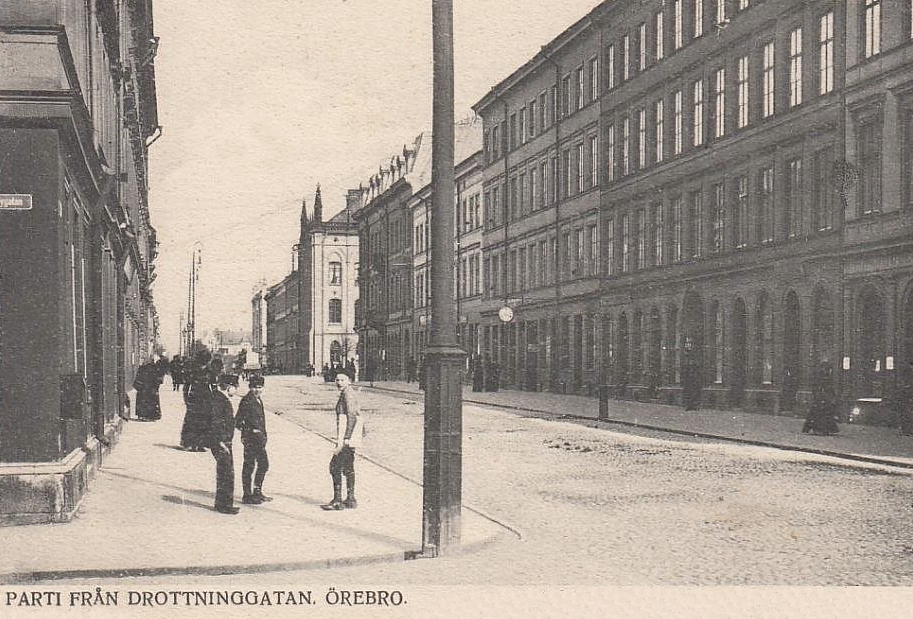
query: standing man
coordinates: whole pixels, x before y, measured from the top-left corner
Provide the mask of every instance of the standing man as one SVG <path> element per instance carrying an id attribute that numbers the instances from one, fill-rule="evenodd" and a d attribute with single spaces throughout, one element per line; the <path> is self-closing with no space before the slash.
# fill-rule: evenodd
<path id="1" fill-rule="evenodd" d="M 233 515 L 238 513 L 239 509 L 233 505 L 234 482 L 234 473 L 232 447 L 232 442 L 234 434 L 234 412 L 229 396 L 231 386 L 237 386 L 237 378 L 227 374 L 221 374 L 218 379 L 218 389 L 212 394 L 212 417 L 209 435 L 209 446 L 216 463 L 216 477 L 215 510 L 221 513 Z"/>
<path id="2" fill-rule="evenodd" d="M 267 436 L 265 425 L 265 415 L 261 395 L 265 382 L 263 376 L 255 375 L 249 379 L 249 391 L 241 400 L 235 420 L 236 427 L 241 430 L 241 440 L 244 447 L 244 454 L 242 470 L 242 478 L 243 492 L 242 503 L 256 505 L 273 499 L 262 494 L 262 486 L 269 464 L 266 448 Z"/>
<path id="3" fill-rule="evenodd" d="M 360 447 L 363 433 L 358 398 L 348 376 L 341 373 L 336 378 L 335 383 L 340 392 L 336 407 L 336 446 L 329 467 L 334 493 L 331 503 L 320 506 L 326 510 L 341 510 L 345 508 L 356 508 L 354 459 L 356 448 Z M 346 501 L 342 501 L 342 478 L 345 474 L 347 493 Z"/>

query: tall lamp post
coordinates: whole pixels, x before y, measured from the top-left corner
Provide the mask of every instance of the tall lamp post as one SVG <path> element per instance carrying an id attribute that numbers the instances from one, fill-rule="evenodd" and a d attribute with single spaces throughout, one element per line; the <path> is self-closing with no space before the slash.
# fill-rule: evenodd
<path id="1" fill-rule="evenodd" d="M 196 299 L 196 289 L 199 278 L 199 271 L 201 266 L 202 244 L 200 241 L 196 241 L 193 246 L 192 259 L 192 263 L 189 282 L 188 307 L 187 334 L 187 340 L 186 353 L 190 356 L 193 352 L 193 346 L 195 339 Z"/>
<path id="2" fill-rule="evenodd" d="M 431 257 L 432 293 L 431 337 L 426 354 L 427 370 L 425 398 L 423 484 L 423 555 L 428 556 L 450 554 L 459 551 L 461 526 L 462 390 L 460 375 L 464 353 L 457 345 L 456 336 L 453 292 L 454 168 L 454 79 L 453 56 L 453 0 L 432 0 L 433 48 L 432 222 Z"/>

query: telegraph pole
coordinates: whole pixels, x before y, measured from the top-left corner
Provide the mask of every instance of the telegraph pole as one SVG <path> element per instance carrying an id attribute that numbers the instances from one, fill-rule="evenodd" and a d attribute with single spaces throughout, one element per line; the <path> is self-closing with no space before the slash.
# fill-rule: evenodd
<path id="1" fill-rule="evenodd" d="M 454 78 L 453 55 L 453 0 L 432 0 L 433 48 L 432 218 L 431 261 L 432 292 L 431 337 L 426 353 L 423 486 L 423 555 L 428 556 L 451 554 L 459 550 L 461 526 L 462 388 L 460 377 L 464 353 L 457 345 L 453 295 L 454 165 Z"/>

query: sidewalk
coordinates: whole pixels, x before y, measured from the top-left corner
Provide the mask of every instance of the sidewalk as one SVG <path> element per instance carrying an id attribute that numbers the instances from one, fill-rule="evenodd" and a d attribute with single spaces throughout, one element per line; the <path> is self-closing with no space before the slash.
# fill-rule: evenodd
<path id="1" fill-rule="evenodd" d="M 273 414 L 268 415 L 270 467 L 263 490 L 275 500 L 259 506 L 240 505 L 240 515 L 223 515 L 212 510 L 215 482 L 215 463 L 210 453 L 192 453 L 177 449 L 184 409 L 181 399 L 166 383 L 161 390 L 163 418 L 155 423 L 128 421 L 118 444 L 95 477 L 75 519 L 68 523 L 2 528 L 0 534 L 0 585 L 51 579 L 132 576 L 241 574 L 403 561 L 405 554 L 420 550 L 422 535 L 422 488 L 362 459 L 357 460 L 359 508 L 328 513 L 318 507 L 333 495 L 328 470 L 333 444 Z M 463 550 L 470 551 L 506 535 L 508 530 L 464 508 L 462 515 Z M 238 436 L 235 440 L 236 498 L 240 499 L 242 451 Z"/>
<path id="2" fill-rule="evenodd" d="M 609 400 L 609 418 L 606 423 L 744 443 L 839 457 L 859 461 L 913 468 L 913 437 L 901 435 L 896 428 L 841 424 L 839 435 L 821 436 L 801 434 L 803 418 L 721 410 L 684 411 L 681 407 L 624 400 Z M 506 390 L 495 392 L 474 392 L 464 385 L 463 401 L 468 404 L 499 407 L 551 416 L 598 419 L 598 399 L 590 397 L 549 393 Z M 399 382 L 375 382 L 376 388 L 423 396 L 416 384 Z"/>

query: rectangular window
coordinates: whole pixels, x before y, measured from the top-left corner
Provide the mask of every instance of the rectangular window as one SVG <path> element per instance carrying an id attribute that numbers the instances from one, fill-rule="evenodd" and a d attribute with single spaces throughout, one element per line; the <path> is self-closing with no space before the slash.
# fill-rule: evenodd
<path id="1" fill-rule="evenodd" d="M 704 119 L 703 112 L 704 108 L 703 95 L 703 84 L 702 80 L 696 80 L 693 85 L 693 112 L 692 116 L 693 122 L 693 145 L 698 146 L 702 145 L 704 141 Z"/>
<path id="2" fill-rule="evenodd" d="M 726 9 L 726 2 L 729 0 L 717 0 L 716 7 L 716 25 L 724 25 L 728 22 L 727 18 Z"/>
<path id="3" fill-rule="evenodd" d="M 655 50 L 654 48 L 655 59 L 658 61 L 664 59 L 664 16 L 662 10 L 654 15 L 654 34 Z"/>
<path id="4" fill-rule="evenodd" d="M 538 202 L 539 208 L 544 208 L 546 204 L 548 181 L 547 162 L 544 161 L 540 163 L 539 170 L 539 189 L 540 187 Z"/>
<path id="5" fill-rule="evenodd" d="M 585 165 L 586 159 L 584 155 L 584 145 L 581 143 L 576 145 L 575 152 L 576 176 L 573 189 L 575 194 L 582 192 L 584 190 L 585 176 Z"/>
<path id="6" fill-rule="evenodd" d="M 517 200 L 519 207 L 514 217 L 518 217 L 522 214 L 527 212 L 526 187 L 526 173 L 522 173 L 518 176 L 517 193 Z"/>
<path id="7" fill-rule="evenodd" d="M 571 83 L 571 76 L 567 74 L 562 81 L 561 106 L 561 117 L 565 118 L 571 113 L 572 106 L 571 100 L 573 96 L 573 91 Z"/>
<path id="8" fill-rule="evenodd" d="M 637 169 L 643 169 L 646 165 L 646 116 L 644 108 L 637 111 L 638 133 L 638 146 Z"/>
<path id="9" fill-rule="evenodd" d="M 572 174 L 571 159 L 571 153 L 569 149 L 565 149 L 562 154 L 562 173 L 563 177 L 562 190 L 562 197 L 566 198 L 572 195 L 571 185 L 573 176 Z"/>
<path id="10" fill-rule="evenodd" d="M 694 0 L 694 38 L 700 38 L 703 34 L 704 10 L 704 0 Z"/>
<path id="11" fill-rule="evenodd" d="M 615 136 L 614 125 L 608 125 L 606 129 L 606 180 L 610 183 L 615 180 L 615 172 L 616 168 L 615 155 Z"/>
<path id="12" fill-rule="evenodd" d="M 517 141 L 518 145 L 526 143 L 527 137 L 526 108 L 521 108 L 518 113 L 518 137 Z"/>
<path id="13" fill-rule="evenodd" d="M 527 262 L 526 251 L 526 247 L 520 247 L 518 255 L 518 260 L 517 275 L 518 279 L 517 284 L 517 290 L 526 290 L 528 286 L 526 268 Z"/>
<path id="14" fill-rule="evenodd" d="M 749 230 L 749 208 L 748 185 L 748 177 L 743 175 L 736 178 L 736 197 L 737 203 L 734 215 L 733 229 L 735 236 L 735 244 L 736 248 L 743 248 L 747 246 Z"/>
<path id="15" fill-rule="evenodd" d="M 621 216 L 621 228 L 620 232 L 621 236 L 621 250 L 622 254 L 621 267 L 621 272 L 626 273 L 630 271 L 630 242 L 629 219 L 628 213 Z"/>
<path id="16" fill-rule="evenodd" d="M 832 91 L 834 86 L 834 14 L 831 10 L 820 18 L 819 39 L 820 44 L 819 53 L 819 94 L 826 94 Z"/>
<path id="17" fill-rule="evenodd" d="M 560 183 L 558 176 L 558 159 L 557 155 L 550 156 L 550 171 L 548 183 L 549 185 L 549 201 L 552 205 L 558 200 L 558 190 Z"/>
<path id="18" fill-rule="evenodd" d="M 598 275 L 599 271 L 599 246 L 598 227 L 595 223 L 588 226 L 588 234 L 589 240 L 588 244 L 589 252 L 588 264 L 589 268 L 589 275 Z"/>
<path id="19" fill-rule="evenodd" d="M 813 230 L 823 231 L 832 229 L 834 216 L 833 207 L 835 190 L 834 167 L 834 156 L 832 147 L 828 147 L 819 151 L 815 155 L 815 160 L 812 217 Z"/>
<path id="20" fill-rule="evenodd" d="M 636 227 L 636 264 L 635 269 L 640 270 L 645 268 L 646 248 L 646 213 L 644 209 L 637 210 Z"/>
<path id="21" fill-rule="evenodd" d="M 586 232 L 582 227 L 576 231 L 576 249 L 575 253 L 576 255 L 574 267 L 574 273 L 575 277 L 582 277 L 585 273 L 586 245 Z"/>
<path id="22" fill-rule="evenodd" d="M 572 250 L 572 236 L 570 232 L 566 232 L 563 236 L 562 243 L 562 263 L 560 271 L 563 275 L 563 279 L 570 279 L 570 275 L 573 271 L 572 264 L 572 259 L 573 255 Z"/>
<path id="23" fill-rule="evenodd" d="M 606 88 L 611 89 L 615 87 L 616 79 L 615 53 L 615 49 L 614 45 L 608 45 L 606 52 L 606 61 L 607 79 Z"/>
<path id="24" fill-rule="evenodd" d="M 724 250 L 725 244 L 724 231 L 725 233 L 725 212 L 726 208 L 725 201 L 725 189 L 723 183 L 718 183 L 713 186 L 714 197 L 712 227 L 712 236 L 710 240 L 710 249 L 711 253 L 720 253 Z"/>
<path id="25" fill-rule="evenodd" d="M 739 0 L 738 7 L 739 5 L 739 10 L 743 10 L 749 7 L 749 0 Z"/>
<path id="26" fill-rule="evenodd" d="M 638 66 L 640 71 L 644 71 L 646 68 L 647 52 L 647 30 L 646 23 L 640 23 L 638 31 Z"/>
<path id="27" fill-rule="evenodd" d="M 716 71 L 715 78 L 714 109 L 715 116 L 714 121 L 714 137 L 719 138 L 725 136 L 725 69 L 721 68 Z"/>
<path id="28" fill-rule="evenodd" d="M 879 117 L 867 121 L 859 127 L 858 145 L 857 150 L 859 163 L 858 196 L 860 214 L 866 214 L 881 212 L 881 192 L 882 140 L 881 121 Z"/>
<path id="29" fill-rule="evenodd" d="M 630 58 L 630 39 L 629 35 L 625 34 L 622 39 L 622 57 L 621 55 L 622 72 L 621 79 L 623 82 L 629 80 Z"/>
<path id="30" fill-rule="evenodd" d="M 536 125 L 538 117 L 537 114 L 537 103 L 535 98 L 528 103 L 528 118 L 527 135 L 530 139 L 536 136 Z"/>
<path id="31" fill-rule="evenodd" d="M 691 192 L 690 201 L 689 226 L 688 244 L 691 257 L 697 258 L 703 254 L 703 245 L 704 225 L 702 195 L 701 191 Z"/>
<path id="32" fill-rule="evenodd" d="M 513 150 L 518 145 L 517 134 L 517 117 L 516 113 L 511 113 L 509 120 L 509 129 L 508 150 Z"/>
<path id="33" fill-rule="evenodd" d="M 791 31 L 790 36 L 790 59 L 789 72 L 790 94 L 790 106 L 793 107 L 801 104 L 803 100 L 803 71 L 802 48 L 802 29 L 798 28 Z"/>
<path id="34" fill-rule="evenodd" d="M 627 117 L 623 119 L 622 126 L 622 162 L 622 175 L 625 176 L 630 174 L 630 119 Z"/>
<path id="35" fill-rule="evenodd" d="M 785 215 L 784 220 L 785 234 L 787 238 L 797 238 L 803 233 L 803 212 L 802 203 L 803 199 L 802 176 L 802 160 L 798 158 L 787 162 Z"/>
<path id="36" fill-rule="evenodd" d="M 773 241 L 774 220 L 773 203 L 774 182 L 773 171 L 773 167 L 768 167 L 760 171 L 759 176 L 758 223 L 758 238 L 760 243 L 768 243 Z"/>
<path id="37" fill-rule="evenodd" d="M 738 128 L 743 128 L 748 125 L 750 116 L 749 99 L 749 56 L 746 55 L 739 58 L 738 62 L 737 81 L 737 91 L 738 103 L 737 124 Z"/>
<path id="38" fill-rule="evenodd" d="M 866 59 L 880 53 L 881 49 L 881 0 L 865 0 L 864 11 L 864 53 Z"/>
<path id="39" fill-rule="evenodd" d="M 671 258 L 673 262 L 680 262 L 682 258 L 683 225 L 682 219 L 683 198 L 679 195 L 672 198 L 670 207 L 672 220 L 671 223 L 672 232 L 671 247 Z"/>
<path id="40" fill-rule="evenodd" d="M 576 70 L 576 104 L 575 109 L 579 110 L 583 108 L 586 102 L 585 97 L 586 97 L 585 84 L 585 75 L 583 67 L 581 67 Z"/>
<path id="41" fill-rule="evenodd" d="M 539 96 L 539 113 L 538 120 L 540 133 L 544 132 L 549 125 L 548 116 L 548 102 L 547 104 L 548 95 L 544 90 Z"/>
<path id="42" fill-rule="evenodd" d="M 654 149 L 655 161 L 658 163 L 664 159 L 664 100 L 660 99 L 655 102 L 654 115 L 655 122 L 654 129 Z"/>
<path id="43" fill-rule="evenodd" d="M 678 90 L 673 93 L 673 130 L 674 134 L 673 147 L 673 153 L 677 155 L 681 154 L 683 146 L 683 115 L 682 90 Z"/>
<path id="44" fill-rule="evenodd" d="M 774 42 L 772 41 L 766 44 L 763 49 L 762 101 L 762 117 L 767 118 L 774 114 L 775 110 L 775 69 Z"/>
<path id="45" fill-rule="evenodd" d="M 550 87 L 549 106 L 548 116 L 549 126 L 553 125 L 557 120 L 559 111 L 558 108 L 559 102 L 558 87 L 557 84 Z"/>
<path id="46" fill-rule="evenodd" d="M 589 62 L 589 73 L 590 95 L 590 101 L 596 101 L 599 96 L 599 76 L 598 57 L 592 57 Z"/>
<path id="47" fill-rule="evenodd" d="M 605 249 L 605 258 L 606 274 L 610 276 L 615 273 L 614 264 L 614 220 L 610 217 L 606 222 L 605 240 L 606 244 Z"/>
<path id="48" fill-rule="evenodd" d="M 663 210 L 661 203 L 656 203 L 651 206 L 652 238 L 652 265 L 659 266 L 663 264 L 664 231 Z"/>
<path id="49" fill-rule="evenodd" d="M 589 139 L 589 152 L 590 156 L 588 165 L 589 169 L 589 187 L 596 187 L 599 185 L 598 146 L 598 135 L 592 135 Z"/>
<path id="50" fill-rule="evenodd" d="M 538 208 L 540 199 L 540 187 L 538 183 L 538 171 L 537 167 L 534 163 L 530 170 L 529 178 L 530 184 L 530 191 L 529 210 L 534 211 Z"/>
<path id="51" fill-rule="evenodd" d="M 673 0 L 673 46 L 676 51 L 683 46 L 683 23 L 682 4 L 683 0 Z"/>

